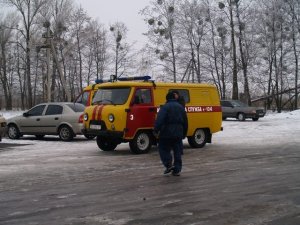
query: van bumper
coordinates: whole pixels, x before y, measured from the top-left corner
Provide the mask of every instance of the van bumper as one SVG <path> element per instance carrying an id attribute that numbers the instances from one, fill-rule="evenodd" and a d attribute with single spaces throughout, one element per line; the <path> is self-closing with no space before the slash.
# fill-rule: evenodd
<path id="1" fill-rule="evenodd" d="M 114 138 L 122 139 L 124 134 L 124 132 L 118 131 L 102 130 L 87 129 L 83 129 L 81 130 L 84 135 L 91 135 L 107 137 Z"/>

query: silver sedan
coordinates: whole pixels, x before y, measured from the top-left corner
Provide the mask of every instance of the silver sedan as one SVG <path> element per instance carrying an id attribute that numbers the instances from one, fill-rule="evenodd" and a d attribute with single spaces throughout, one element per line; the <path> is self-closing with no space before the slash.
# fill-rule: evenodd
<path id="1" fill-rule="evenodd" d="M 35 135 L 39 139 L 43 138 L 46 135 L 59 135 L 60 139 L 64 141 L 70 141 L 78 134 L 82 134 L 81 131 L 83 127 L 83 112 L 85 107 L 82 104 L 69 102 L 52 102 L 50 103 L 45 103 L 39 104 L 35 106 L 23 114 L 24 115 L 14 117 L 7 120 L 8 132 L 8 137 L 11 139 L 18 139 L 24 135 Z"/>
<path id="2" fill-rule="evenodd" d="M 265 111 L 263 108 L 251 107 L 244 103 L 238 100 L 221 100 L 222 112 L 222 116 L 223 120 L 226 120 L 226 118 L 235 118 L 239 120 L 239 121 L 243 121 L 248 118 L 250 118 L 254 121 L 257 121 L 260 117 L 264 117 L 265 113 Z"/>

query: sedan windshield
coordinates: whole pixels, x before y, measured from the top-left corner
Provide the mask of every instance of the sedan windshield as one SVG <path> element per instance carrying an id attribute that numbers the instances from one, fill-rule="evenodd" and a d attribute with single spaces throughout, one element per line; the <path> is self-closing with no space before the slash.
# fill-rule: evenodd
<path id="1" fill-rule="evenodd" d="M 125 104 L 125 103 L 127 100 L 130 92 L 130 88 L 100 88 L 96 93 L 93 99 L 92 105 L 93 104 L 104 104 L 121 105 Z"/>

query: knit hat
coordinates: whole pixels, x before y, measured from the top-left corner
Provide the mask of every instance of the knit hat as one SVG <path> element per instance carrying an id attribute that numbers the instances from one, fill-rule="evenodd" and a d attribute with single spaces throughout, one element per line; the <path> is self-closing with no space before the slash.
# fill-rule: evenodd
<path id="1" fill-rule="evenodd" d="M 174 94 L 177 94 L 179 97 L 179 94 L 178 90 L 172 90 L 173 95 Z"/>
<path id="2" fill-rule="evenodd" d="M 175 99 L 174 94 L 173 92 L 169 92 L 168 94 L 167 92 L 166 99 L 167 101 L 173 99 Z"/>

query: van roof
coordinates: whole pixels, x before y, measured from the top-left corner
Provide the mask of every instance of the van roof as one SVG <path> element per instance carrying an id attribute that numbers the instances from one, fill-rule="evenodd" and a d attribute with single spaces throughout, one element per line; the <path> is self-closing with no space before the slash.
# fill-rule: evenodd
<path id="1" fill-rule="evenodd" d="M 96 84 L 91 84 L 83 88 L 84 91 L 87 91 L 96 89 L 97 90 L 100 85 L 102 85 L 102 83 L 100 84 L 98 84 L 94 83 Z"/>
<path id="2" fill-rule="evenodd" d="M 210 84 L 196 83 L 174 83 L 156 82 L 150 82 L 152 81 L 146 82 L 128 81 L 117 81 L 115 82 L 102 83 L 101 86 L 102 87 L 117 87 L 115 86 L 122 87 L 149 87 L 153 86 L 160 87 L 178 88 L 187 88 L 196 87 L 215 88 L 215 85 Z"/>

